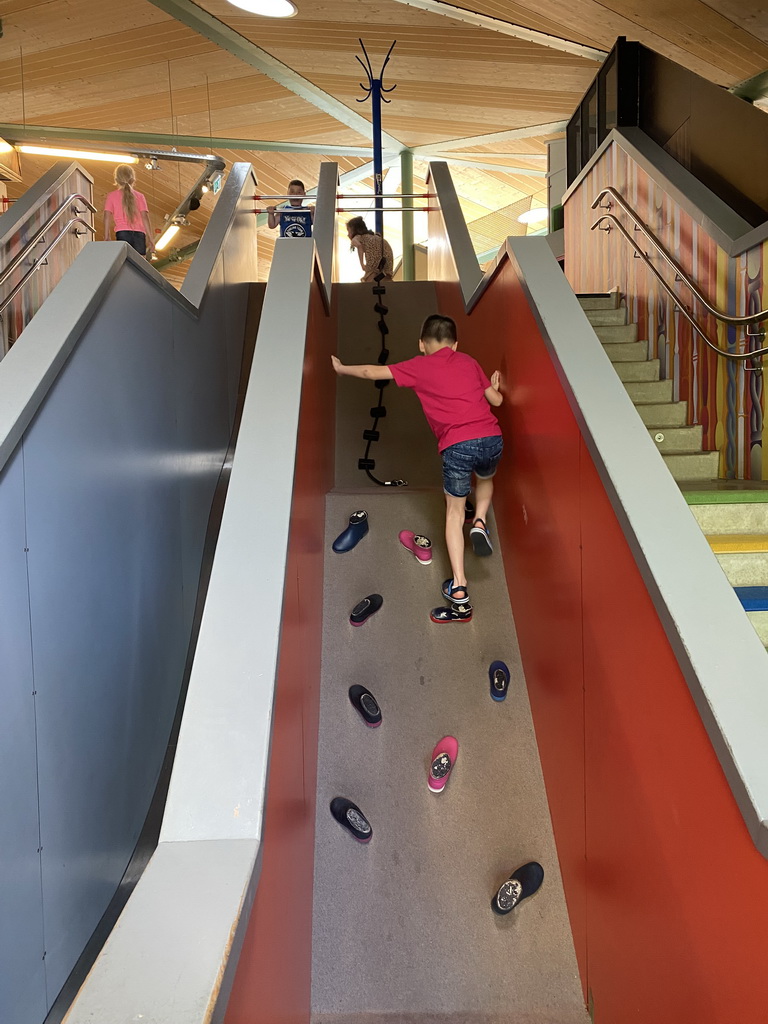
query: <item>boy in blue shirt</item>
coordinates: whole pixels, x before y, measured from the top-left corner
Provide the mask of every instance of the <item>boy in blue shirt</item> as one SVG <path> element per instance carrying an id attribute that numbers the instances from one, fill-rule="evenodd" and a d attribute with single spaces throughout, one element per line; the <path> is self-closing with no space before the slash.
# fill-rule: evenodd
<path id="1" fill-rule="evenodd" d="M 312 236 L 312 229 L 314 213 L 314 207 L 303 207 L 303 199 L 306 195 L 305 187 L 302 181 L 295 179 L 288 184 L 287 194 L 293 198 L 277 207 L 273 206 L 267 207 L 269 228 L 274 229 L 280 227 L 280 237 L 307 238 Z"/>

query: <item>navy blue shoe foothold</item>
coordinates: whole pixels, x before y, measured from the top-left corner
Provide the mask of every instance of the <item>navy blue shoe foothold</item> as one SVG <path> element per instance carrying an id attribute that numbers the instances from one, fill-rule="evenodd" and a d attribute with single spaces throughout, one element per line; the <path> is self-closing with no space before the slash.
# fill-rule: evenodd
<path id="1" fill-rule="evenodd" d="M 472 620 L 473 610 L 471 604 L 465 603 L 463 604 L 457 604 L 446 607 L 440 607 L 433 609 L 430 613 L 430 618 L 432 622 L 440 624 L 455 622 L 468 622 Z"/>
<path id="2" fill-rule="evenodd" d="M 491 901 L 491 908 L 497 915 L 505 915 L 509 913 L 523 900 L 536 893 L 544 881 L 544 869 L 538 862 L 530 862 L 523 865 L 514 872 L 508 880 L 503 883 Z"/>
<path id="3" fill-rule="evenodd" d="M 360 626 L 366 622 L 368 618 L 381 608 L 384 600 L 380 594 L 371 594 L 359 602 L 353 609 L 350 615 L 350 623 L 354 626 Z"/>
<path id="4" fill-rule="evenodd" d="M 342 797 L 335 797 L 330 804 L 330 809 L 333 816 L 341 826 L 347 830 L 354 839 L 362 844 L 370 842 L 373 832 L 372 827 L 360 808 L 350 800 Z"/>
<path id="5" fill-rule="evenodd" d="M 371 692 L 362 685 L 357 684 L 349 687 L 349 698 L 353 706 L 361 716 L 368 727 L 375 728 L 381 725 L 382 721 L 382 715 L 381 710 L 376 700 Z"/>
<path id="6" fill-rule="evenodd" d="M 455 605 L 464 605 L 469 604 L 469 595 L 467 586 L 455 586 L 453 578 L 449 578 L 442 583 L 441 590 L 442 596 Z"/>
<path id="7" fill-rule="evenodd" d="M 493 700 L 497 702 L 504 701 L 507 695 L 510 678 L 510 673 L 508 668 L 503 661 L 493 661 L 489 668 L 490 694 Z"/>
<path id="8" fill-rule="evenodd" d="M 335 552 L 340 553 L 346 552 L 354 548 L 361 539 L 369 532 L 368 517 L 367 512 L 362 509 L 351 514 L 349 518 L 349 524 L 345 530 L 339 535 L 333 543 L 332 547 Z"/>

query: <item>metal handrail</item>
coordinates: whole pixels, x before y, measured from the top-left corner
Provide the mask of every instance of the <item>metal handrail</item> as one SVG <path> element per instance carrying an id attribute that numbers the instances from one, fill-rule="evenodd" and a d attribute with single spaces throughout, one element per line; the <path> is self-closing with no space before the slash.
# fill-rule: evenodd
<path id="1" fill-rule="evenodd" d="M 23 248 L 0 273 L 0 287 L 9 278 L 32 249 L 47 232 L 56 219 L 74 202 L 78 200 L 82 201 L 92 213 L 96 213 L 96 209 L 84 195 L 77 193 L 67 197 L 56 210 L 31 238 Z M 75 214 L 81 211 L 75 210 Z"/>
<path id="2" fill-rule="evenodd" d="M 676 261 L 668 254 L 654 232 L 644 224 L 615 188 L 608 186 L 601 191 L 591 205 L 593 209 L 600 208 L 610 210 L 612 203 L 605 205 L 601 202 L 605 196 L 609 196 L 631 219 L 637 228 L 650 240 L 664 260 L 675 272 L 676 276 L 680 278 L 694 295 L 715 318 L 729 324 L 742 326 L 768 319 L 768 309 L 744 316 L 731 316 L 713 307 Z M 601 217 L 592 226 L 592 231 L 605 219 L 609 217 Z"/>
<path id="3" fill-rule="evenodd" d="M 0 318 L 7 307 L 30 279 L 40 268 L 48 255 L 75 224 L 81 224 L 94 235 L 96 229 L 82 218 L 78 216 L 70 219 L 62 230 L 46 248 L 27 272 L 0 304 Z M 75 230 L 74 234 L 81 234 Z"/>

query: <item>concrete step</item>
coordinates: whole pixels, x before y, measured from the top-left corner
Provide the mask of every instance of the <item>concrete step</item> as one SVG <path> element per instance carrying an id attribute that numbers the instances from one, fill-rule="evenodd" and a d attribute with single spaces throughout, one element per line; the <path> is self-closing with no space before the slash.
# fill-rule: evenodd
<path id="1" fill-rule="evenodd" d="M 674 428 L 666 428 L 662 430 L 657 428 L 649 429 L 649 433 L 655 443 L 658 450 L 664 453 L 669 452 L 702 452 L 702 426 L 685 426 Z"/>
<path id="2" fill-rule="evenodd" d="M 649 428 L 653 427 L 660 428 L 679 427 L 687 425 L 687 402 L 670 402 L 661 404 L 641 404 L 635 405 L 642 420 Z"/>
<path id="3" fill-rule="evenodd" d="M 668 403 L 672 403 L 673 383 L 670 379 L 663 381 L 637 382 L 625 382 L 624 386 L 631 399 L 636 405 Z"/>
<path id="4" fill-rule="evenodd" d="M 671 452 L 662 454 L 664 461 L 675 480 L 711 480 L 717 477 L 719 465 L 719 452 L 688 453 Z"/>
<path id="5" fill-rule="evenodd" d="M 768 611 L 759 611 L 755 612 L 747 612 L 747 615 L 755 629 L 760 639 L 764 646 L 768 647 Z"/>
<path id="6" fill-rule="evenodd" d="M 643 341 L 628 343 L 611 343 L 603 345 L 612 363 L 639 361 L 648 359 L 648 349 L 647 342 Z"/>
<path id="7" fill-rule="evenodd" d="M 710 504 L 693 504 L 689 506 L 700 527 L 705 534 L 712 535 L 755 533 L 768 533 L 768 503 L 756 502 L 737 503 L 729 502 Z"/>
<path id="8" fill-rule="evenodd" d="M 581 295 L 577 296 L 580 304 L 584 310 L 611 309 L 618 308 L 619 296 L 618 290 L 610 293 L 602 295 Z"/>
<path id="9" fill-rule="evenodd" d="M 614 364 L 619 377 L 622 382 L 633 382 L 658 381 L 660 374 L 660 360 L 655 359 L 653 360 L 647 360 L 631 362 L 619 362 Z"/>
<path id="10" fill-rule="evenodd" d="M 608 309 L 586 310 L 585 312 L 588 319 L 593 326 L 601 326 L 624 325 L 627 323 L 627 312 L 626 308 L 617 308 L 615 309 Z"/>
<path id="11" fill-rule="evenodd" d="M 761 552 L 729 552 L 716 554 L 717 559 L 732 586 L 763 586 L 768 584 L 768 551 Z"/>
<path id="12" fill-rule="evenodd" d="M 637 324 L 630 324 L 600 325 L 592 325 L 595 332 L 602 343 L 607 345 L 613 343 L 632 343 L 638 341 L 638 333 Z"/>

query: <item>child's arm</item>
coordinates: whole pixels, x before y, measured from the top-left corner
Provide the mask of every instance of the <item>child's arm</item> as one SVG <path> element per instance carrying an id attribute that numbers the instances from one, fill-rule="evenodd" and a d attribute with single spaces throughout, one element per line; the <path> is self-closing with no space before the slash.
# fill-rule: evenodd
<path id="1" fill-rule="evenodd" d="M 391 370 L 388 366 L 372 364 L 346 365 L 342 363 L 336 356 L 331 356 L 332 365 L 336 373 L 341 376 L 349 376 L 371 380 L 379 380 L 392 379 L 393 377 Z"/>
<path id="2" fill-rule="evenodd" d="M 484 394 L 487 401 L 494 407 L 499 407 L 503 402 L 503 396 L 500 391 L 500 375 L 499 371 L 495 371 L 491 377 L 491 386 L 485 390 Z"/>

